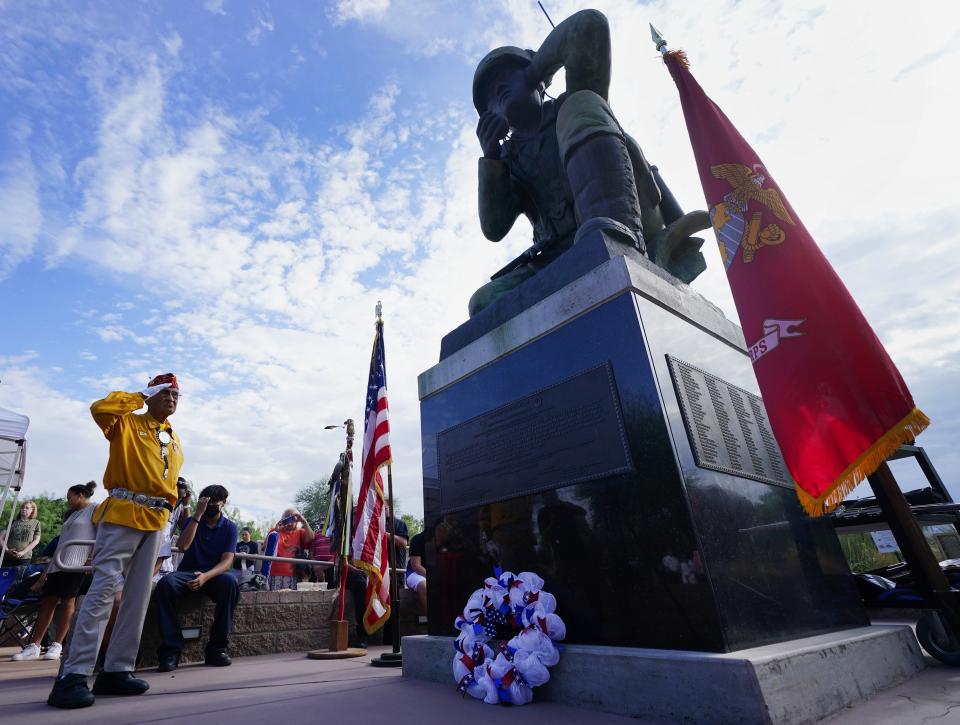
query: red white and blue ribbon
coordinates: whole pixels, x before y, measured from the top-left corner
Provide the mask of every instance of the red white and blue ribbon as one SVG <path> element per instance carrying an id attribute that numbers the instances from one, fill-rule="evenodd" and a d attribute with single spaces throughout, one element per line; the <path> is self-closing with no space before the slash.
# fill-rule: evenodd
<path id="1" fill-rule="evenodd" d="M 493 577 L 486 579 L 482 588 L 474 591 L 453 626 L 460 632 L 454 644 L 453 672 L 458 692 L 483 700 L 489 704 L 499 703 L 521 705 L 531 701 L 533 688 L 549 680 L 548 667 L 558 664 L 560 653 L 556 642 L 565 638 L 565 625 L 557 614 L 555 597 L 542 589 L 545 581 L 533 572 L 512 573 L 496 569 Z"/>

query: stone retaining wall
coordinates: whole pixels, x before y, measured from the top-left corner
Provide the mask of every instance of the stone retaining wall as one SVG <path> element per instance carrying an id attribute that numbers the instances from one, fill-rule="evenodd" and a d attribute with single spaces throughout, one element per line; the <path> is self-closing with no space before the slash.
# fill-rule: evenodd
<path id="1" fill-rule="evenodd" d="M 234 657 L 322 649 L 330 646 L 330 621 L 337 616 L 337 591 L 314 591 L 242 592 L 234 616 L 229 652 Z M 214 610 L 214 603 L 202 594 L 189 594 L 180 600 L 179 611 L 182 628 L 200 627 L 200 638 L 187 640 L 180 661 L 184 663 L 202 661 Z M 156 651 L 159 644 L 159 631 L 152 601 L 144 622 L 137 669 L 155 667 L 157 663 Z M 402 636 L 426 633 L 426 625 L 418 623 L 418 605 L 415 593 L 409 590 L 400 589 L 401 609 L 400 628 Z M 349 622 L 352 637 L 355 625 L 354 609 L 351 594 L 346 592 L 345 615 Z M 372 644 L 381 643 L 381 637 L 379 633 L 369 639 Z M 64 657 L 68 651 L 70 640 L 69 634 L 64 646 Z M 81 596 L 77 601 L 77 613 L 83 600 Z"/>
<path id="2" fill-rule="evenodd" d="M 242 592 L 235 611 L 229 651 L 233 657 L 293 651 L 304 651 L 329 647 L 330 620 L 336 598 L 336 591 L 281 591 L 277 592 Z M 179 611 L 182 628 L 200 627 L 200 638 L 188 640 L 181 655 L 181 662 L 203 661 L 205 647 L 214 612 L 214 602 L 199 594 L 192 594 L 181 598 Z M 138 668 L 156 667 L 156 651 L 159 644 L 159 632 L 152 603 L 146 617 L 141 642 Z"/>
<path id="3" fill-rule="evenodd" d="M 337 617 L 337 591 L 313 591 L 243 592 L 235 612 L 229 652 L 234 657 L 328 648 L 330 644 L 330 621 Z M 188 640 L 181 655 L 181 663 L 202 661 L 208 632 L 213 620 L 214 606 L 212 601 L 199 594 L 191 594 L 181 600 L 180 611 L 181 627 L 201 627 L 199 639 Z M 144 668 L 157 666 L 156 650 L 159 643 L 159 632 L 152 604 L 146 616 L 137 667 Z M 403 588 L 400 593 L 400 636 L 426 634 L 426 624 L 418 624 L 417 600 L 414 592 Z M 346 592 L 345 617 L 350 623 L 351 639 L 356 625 L 351 593 Z M 381 634 L 377 633 L 369 639 L 372 644 L 381 643 Z"/>

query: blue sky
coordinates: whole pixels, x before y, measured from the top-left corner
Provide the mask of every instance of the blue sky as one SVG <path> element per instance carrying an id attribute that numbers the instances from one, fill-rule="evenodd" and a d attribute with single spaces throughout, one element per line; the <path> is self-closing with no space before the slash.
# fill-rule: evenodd
<path id="1" fill-rule="evenodd" d="M 0 357 L 0 403 L 33 418 L 29 491 L 52 491 L 101 475 L 107 448 L 85 411 L 90 402 L 114 388 L 137 389 L 156 373 L 174 369 L 183 380 L 183 401 L 175 421 L 187 447 L 187 476 L 201 483 L 224 483 L 249 516 L 276 516 L 301 484 L 330 472 L 342 439 L 321 426 L 361 416 L 375 302 L 384 300 L 394 436 L 395 479 L 404 510 L 419 514 L 420 457 L 416 375 L 437 361 L 440 336 L 464 320 L 469 293 L 529 243 L 530 229 L 524 221 L 498 246 L 483 241 L 476 218 L 476 116 L 469 99 L 473 68 L 486 49 L 507 43 L 536 48 L 549 29 L 535 2 L 239 2 L 0 2 L 0 283 L 0 304 L 6 313 Z M 934 426 L 921 440 L 948 482 L 960 473 L 959 432 L 960 309 L 956 185 L 960 13 L 945 3 L 920 4 L 910 11 L 908 40 L 898 3 L 872 3 L 866 15 L 855 4 L 755 1 L 733 3 L 597 2 L 614 26 L 613 108 L 687 209 L 704 204 L 674 88 L 647 38 L 649 20 L 690 53 L 696 76 L 754 146 L 864 309 Z M 736 318 L 718 257 L 708 243 L 708 272 L 693 286 Z M 549 2 L 555 21 L 585 5 Z M 550 92 L 563 90 L 562 72 Z"/>

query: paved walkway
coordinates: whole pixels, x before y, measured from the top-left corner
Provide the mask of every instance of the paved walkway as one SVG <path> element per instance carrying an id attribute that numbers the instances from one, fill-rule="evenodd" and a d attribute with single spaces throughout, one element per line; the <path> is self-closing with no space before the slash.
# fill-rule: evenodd
<path id="1" fill-rule="evenodd" d="M 929 657 L 925 657 L 928 667 L 914 677 L 898 686 L 857 704 L 821 721 L 822 725 L 918 725 L 922 723 L 932 725 L 960 725 L 960 668 L 945 665 Z"/>
<path id="2" fill-rule="evenodd" d="M 44 704 L 59 664 L 41 661 L 19 663 L 8 661 L 15 648 L 0 648 L 0 720 L 23 725 L 94 722 L 98 725 L 144 723 L 201 722 L 212 725 L 220 723 L 282 723 L 286 725 L 326 723 L 373 723 L 383 718 L 392 725 L 462 722 L 497 715 L 497 721 L 527 725 L 582 725 L 589 723 L 624 725 L 640 721 L 546 703 L 520 708 L 492 708 L 476 700 L 460 698 L 451 685 L 402 680 L 400 670 L 370 667 L 370 660 L 389 648 L 373 647 L 367 657 L 335 661 L 310 660 L 298 652 L 236 659 L 231 667 L 221 669 L 189 664 L 169 674 L 148 670 L 137 675 L 149 681 L 151 688 L 145 695 L 133 697 L 100 697 L 92 708 L 79 711 L 59 711 Z"/>
<path id="3" fill-rule="evenodd" d="M 236 659 L 230 668 L 212 668 L 191 664 L 169 674 L 149 670 L 137 674 L 148 680 L 152 688 L 144 695 L 130 698 L 100 697 L 93 708 L 81 711 L 59 711 L 45 705 L 58 663 L 41 661 L 19 663 L 8 660 L 15 648 L 0 648 L 0 710 L 3 722 L 30 724 L 94 722 L 99 724 L 166 723 L 188 718 L 213 725 L 220 723 L 260 723 L 281 722 L 285 725 L 322 722 L 372 723 L 386 710 L 390 725 L 463 722 L 495 715 L 499 722 L 533 725 L 643 724 L 637 720 L 541 702 L 520 708 L 500 707 L 494 710 L 476 700 L 459 698 L 450 685 L 403 680 L 398 669 L 375 669 L 368 662 L 388 648 L 373 647 L 367 657 L 337 661 L 310 660 L 298 652 Z M 900 725 L 916 723 L 960 724 L 960 668 L 950 668 L 928 658 L 928 668 L 907 682 L 826 719 L 828 725 Z"/>

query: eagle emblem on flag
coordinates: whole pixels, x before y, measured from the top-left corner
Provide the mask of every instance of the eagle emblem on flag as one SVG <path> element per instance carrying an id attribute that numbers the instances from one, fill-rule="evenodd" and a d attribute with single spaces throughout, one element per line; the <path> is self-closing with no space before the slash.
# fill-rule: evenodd
<path id="1" fill-rule="evenodd" d="M 806 513 L 817 517 L 837 506 L 863 480 L 885 465 L 887 458 L 905 442 L 913 441 L 931 422 L 916 405 L 901 375 L 856 303 L 757 154 L 689 72 L 689 62 L 681 51 L 667 51 L 663 58 L 677 86 L 706 201 L 710 211 L 742 329 L 747 335 L 762 333 L 748 349 L 771 427 Z M 763 252 L 758 266 L 751 264 L 762 247 L 781 245 L 789 238 L 790 245 L 777 252 Z M 781 354 L 768 354 L 782 346 Z"/>
<path id="2" fill-rule="evenodd" d="M 718 241 L 721 257 L 727 269 L 732 263 L 738 250 L 743 247 L 743 263 L 751 262 L 760 247 L 778 245 L 785 241 L 787 235 L 778 224 L 772 223 L 762 227 L 763 211 L 755 211 L 746 219 L 749 202 L 756 201 L 768 208 L 779 219 L 791 225 L 795 225 L 777 190 L 773 188 L 762 188 L 766 178 L 761 171 L 762 165 L 756 164 L 752 167 L 735 163 L 712 165 L 711 172 L 715 178 L 727 181 L 732 187 L 731 191 L 724 195 L 723 201 L 713 206 L 709 212 Z"/>

